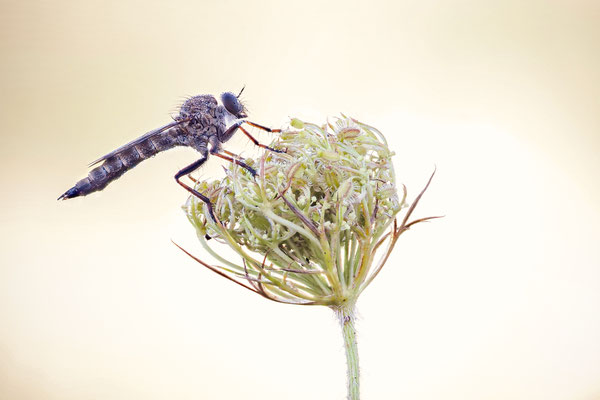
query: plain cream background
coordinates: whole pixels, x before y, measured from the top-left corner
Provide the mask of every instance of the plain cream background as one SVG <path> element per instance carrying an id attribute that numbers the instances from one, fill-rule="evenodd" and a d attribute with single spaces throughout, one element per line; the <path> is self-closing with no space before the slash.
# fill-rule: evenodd
<path id="1" fill-rule="evenodd" d="M 170 238 L 203 255 L 180 208 L 187 194 L 174 183 L 172 174 L 198 157 L 189 149 L 174 150 L 142 164 L 99 194 L 66 202 L 54 200 L 86 173 L 86 163 L 145 132 L 166 123 L 186 95 L 245 89 L 251 120 L 275 127 L 283 126 L 290 115 L 317 122 L 343 112 L 382 129 L 396 152 L 397 176 L 415 196 L 436 164 L 439 171 L 416 216 L 445 214 L 447 218 L 419 226 L 404 236 L 387 266 L 359 301 L 359 340 L 363 399 L 497 399 L 600 400 L 600 187 L 597 176 L 600 171 L 600 7 L 598 1 L 309 1 L 295 2 L 171 1 L 2 1 L 0 5 L 0 111 L 2 120 L 0 238 L 0 399 L 344 399 L 345 369 L 340 333 L 329 310 L 271 304 L 201 268 L 171 244 Z M 227 148 L 248 155 L 255 151 L 249 140 L 239 136 Z M 197 176 L 207 179 L 220 174 L 220 160 L 213 160 Z M 271 138 L 256 132 L 264 143 Z"/>

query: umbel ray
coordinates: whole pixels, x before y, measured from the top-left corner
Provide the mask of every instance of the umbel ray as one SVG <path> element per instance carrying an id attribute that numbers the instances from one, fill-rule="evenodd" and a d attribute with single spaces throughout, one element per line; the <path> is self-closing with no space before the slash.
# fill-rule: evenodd
<path id="1" fill-rule="evenodd" d="M 202 166 L 211 154 L 232 162 L 246 169 L 255 177 L 256 171 L 240 160 L 240 157 L 223 149 L 221 144 L 228 141 L 239 129 L 256 145 L 276 153 L 281 151 L 259 143 L 242 125 L 246 124 L 270 132 L 280 132 L 280 129 L 273 129 L 248 121 L 245 107 L 239 98 L 244 89 L 236 96 L 229 91 L 220 95 L 221 105 L 213 95 L 200 95 L 192 97 L 185 101 L 173 122 L 149 132 L 94 161 L 88 166 L 100 165 L 92 169 L 87 176 L 79 181 L 70 189 L 60 196 L 58 201 L 86 195 L 103 189 L 111 182 L 117 179 L 142 161 L 159 153 L 177 146 L 189 146 L 201 153 L 201 158 L 176 173 L 174 177 L 177 183 L 206 203 L 213 219 L 214 215 L 209 198 L 181 181 L 182 177 L 191 173 Z"/>

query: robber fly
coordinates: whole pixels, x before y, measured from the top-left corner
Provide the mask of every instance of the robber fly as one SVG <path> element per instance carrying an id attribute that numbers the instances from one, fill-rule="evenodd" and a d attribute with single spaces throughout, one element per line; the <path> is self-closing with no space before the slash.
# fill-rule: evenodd
<path id="1" fill-rule="evenodd" d="M 100 165 L 92 169 L 87 176 L 79 181 L 70 189 L 60 196 L 58 201 L 86 195 L 103 189 L 111 182 L 115 180 L 144 160 L 176 146 L 189 146 L 200 152 L 201 158 L 176 173 L 174 177 L 177 183 L 207 204 L 211 217 L 216 221 L 209 198 L 181 181 L 182 177 L 191 173 L 202 166 L 210 154 L 237 164 L 256 176 L 256 171 L 239 159 L 237 155 L 222 149 L 221 144 L 229 140 L 239 128 L 255 145 L 277 153 L 281 151 L 259 143 L 242 125 L 246 124 L 269 132 L 280 132 L 280 129 L 272 129 L 246 120 L 246 110 L 239 98 L 244 89 L 237 95 L 227 91 L 221 95 L 221 105 L 213 95 L 201 95 L 192 97 L 185 101 L 173 122 L 149 132 L 94 161 L 89 166 Z"/>

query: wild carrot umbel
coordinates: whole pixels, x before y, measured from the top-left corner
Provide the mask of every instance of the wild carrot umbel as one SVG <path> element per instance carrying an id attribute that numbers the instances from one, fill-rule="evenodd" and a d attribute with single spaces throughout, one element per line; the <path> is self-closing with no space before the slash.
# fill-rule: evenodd
<path id="1" fill-rule="evenodd" d="M 184 208 L 204 249 L 221 264 L 211 265 L 195 257 L 203 266 L 270 300 L 291 304 L 328 306 L 334 310 L 342 326 L 348 365 L 348 397 L 353 400 L 359 398 L 359 376 L 354 324 L 354 309 L 358 297 L 380 272 L 401 234 L 415 224 L 435 217 L 409 220 L 417 204 L 431 181 L 432 175 L 424 189 L 409 206 L 405 186 L 398 194 L 391 152 L 383 135 L 374 128 L 343 115 L 332 123 L 321 126 L 293 119 L 289 129 L 283 131 L 271 147 L 285 151 L 284 153 L 266 152 L 257 160 L 248 159 L 243 162 L 259 171 L 255 179 L 247 170 L 232 163 L 223 179 L 198 183 L 196 189 L 210 197 L 217 221 L 210 218 L 206 204 L 191 196 Z M 210 245 L 217 242 L 226 244 L 240 256 L 240 261 L 227 260 Z M 403 217 L 396 219 L 401 210 L 405 210 Z"/>

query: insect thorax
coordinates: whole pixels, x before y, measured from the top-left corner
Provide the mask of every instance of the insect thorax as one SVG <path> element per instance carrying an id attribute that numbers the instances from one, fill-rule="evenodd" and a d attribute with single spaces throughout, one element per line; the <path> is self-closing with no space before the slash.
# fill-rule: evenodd
<path id="1" fill-rule="evenodd" d="M 225 122 L 224 115 L 225 111 L 222 106 L 219 106 L 217 101 L 213 95 L 200 95 L 192 97 L 185 101 L 180 110 L 177 120 L 188 120 L 187 126 L 191 134 L 198 134 L 209 135 L 225 130 Z"/>

